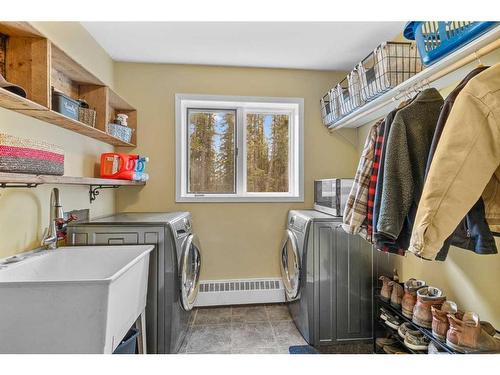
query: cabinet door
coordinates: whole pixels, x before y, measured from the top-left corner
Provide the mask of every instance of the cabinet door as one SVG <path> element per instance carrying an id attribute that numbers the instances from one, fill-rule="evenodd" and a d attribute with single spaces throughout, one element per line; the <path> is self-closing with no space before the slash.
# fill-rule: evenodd
<path id="1" fill-rule="evenodd" d="M 367 339 L 372 337 L 372 317 L 373 253 L 371 244 L 357 235 L 349 235 L 340 227 L 335 227 L 335 238 L 336 266 L 334 271 L 336 275 L 336 289 L 337 293 L 336 307 L 337 317 L 336 328 L 338 341 L 357 339 Z"/>
<path id="2" fill-rule="evenodd" d="M 339 223 L 325 222 L 316 222 L 314 225 L 314 261 L 315 267 L 314 278 L 314 282 L 317 287 L 316 295 L 315 314 L 315 318 L 316 322 L 315 327 L 314 344 L 329 344 L 336 341 L 336 294 L 337 296 L 335 271 L 336 265 L 335 228 Z"/>

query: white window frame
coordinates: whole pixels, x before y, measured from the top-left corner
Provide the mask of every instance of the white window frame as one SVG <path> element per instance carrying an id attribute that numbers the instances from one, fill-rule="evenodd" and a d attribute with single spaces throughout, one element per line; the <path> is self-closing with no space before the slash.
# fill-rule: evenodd
<path id="1" fill-rule="evenodd" d="M 184 94 L 175 94 L 176 112 L 175 116 L 176 126 L 176 202 L 304 202 L 304 127 L 304 98 L 231 96 Z M 188 139 L 187 112 L 188 108 L 205 109 L 236 109 L 236 145 L 237 151 L 235 167 L 236 181 L 236 193 L 222 194 L 200 194 L 188 193 L 187 189 L 188 177 Z M 246 191 L 246 113 L 254 113 L 289 113 L 289 193 L 275 192 L 255 193 Z"/>

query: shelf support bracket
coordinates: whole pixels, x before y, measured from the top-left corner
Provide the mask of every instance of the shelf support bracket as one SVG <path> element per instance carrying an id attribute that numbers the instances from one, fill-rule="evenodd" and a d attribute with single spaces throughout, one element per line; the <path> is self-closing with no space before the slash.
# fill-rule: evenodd
<path id="1" fill-rule="evenodd" d="M 89 195 L 90 203 L 93 203 L 97 198 L 97 197 L 100 193 L 100 191 L 98 190 L 105 189 L 112 189 L 119 188 L 119 185 L 108 185 L 110 186 L 104 185 L 89 185 Z"/>

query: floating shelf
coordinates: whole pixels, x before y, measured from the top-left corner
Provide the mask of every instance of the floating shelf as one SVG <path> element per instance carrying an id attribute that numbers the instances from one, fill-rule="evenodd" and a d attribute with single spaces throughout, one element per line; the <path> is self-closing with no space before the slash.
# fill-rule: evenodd
<path id="1" fill-rule="evenodd" d="M 42 175 L 36 175 L 0 172 L 0 188 L 34 188 L 39 185 L 46 184 L 77 185 L 89 185 L 89 192 L 90 204 L 94 201 L 99 194 L 99 190 L 110 188 L 117 188 L 121 186 L 143 186 L 147 183 L 143 182 L 124 180 L 86 177 L 60 176 Z"/>
<path id="2" fill-rule="evenodd" d="M 467 65 L 488 54 L 500 48 L 500 26 L 497 26 L 478 38 L 430 66 L 426 68 L 403 83 L 388 91 L 342 118 L 328 127 L 332 130 L 343 128 L 356 128 L 378 119 L 384 116 L 397 107 L 397 106 L 404 98 L 405 93 L 412 90 L 423 83 L 428 83 L 433 87 L 440 89 L 446 87 L 459 81 L 467 74 L 469 69 Z"/>
<path id="3" fill-rule="evenodd" d="M 0 185 L 7 185 L 1 187 L 9 187 L 10 184 L 29 184 L 33 185 L 50 184 L 82 185 L 118 186 L 142 186 L 146 184 L 145 182 L 141 182 L 126 180 L 111 179 L 87 177 L 60 176 L 42 175 L 37 175 L 13 173 L 0 172 Z"/>
<path id="4" fill-rule="evenodd" d="M 0 88 L 0 106 L 83 135 L 115 146 L 128 147 L 136 147 L 137 111 L 108 87 L 98 78 L 87 70 L 60 48 L 38 32 L 28 22 L 0 22 L 0 33 L 7 35 L 7 46 L 5 56 L 5 73 L 7 80 L 23 87 L 27 93 L 27 98 L 23 98 Z M 96 119 L 95 128 L 79 121 L 72 119 L 52 110 L 52 88 L 74 99 L 84 98 L 91 108 L 96 110 Z M 133 135 L 130 142 L 125 142 L 111 135 L 106 132 L 106 124 L 113 120 L 116 113 L 126 113 L 129 117 L 129 127 L 133 129 Z"/>

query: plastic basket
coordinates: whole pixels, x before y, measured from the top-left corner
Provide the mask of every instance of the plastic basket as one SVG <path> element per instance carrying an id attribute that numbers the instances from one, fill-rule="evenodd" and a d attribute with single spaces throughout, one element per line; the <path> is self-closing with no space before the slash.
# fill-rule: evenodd
<path id="1" fill-rule="evenodd" d="M 327 126 L 333 123 L 340 118 L 340 109 L 336 91 L 335 88 L 327 92 L 320 101 L 323 124 Z"/>
<path id="2" fill-rule="evenodd" d="M 497 22 L 487 21 L 414 21 L 408 23 L 405 28 L 404 35 L 407 39 L 415 40 L 422 60 L 422 63 L 427 66 L 437 61 L 443 57 L 449 54 L 461 46 L 471 41 L 485 32 L 489 29 L 498 24 Z"/>
<path id="3" fill-rule="evenodd" d="M 359 75 L 361 88 L 360 93 L 362 102 L 366 102 L 372 100 L 381 94 L 397 86 L 410 78 L 422 70 L 422 64 L 415 43 L 407 42 L 385 42 L 380 45 L 356 66 Z"/>

